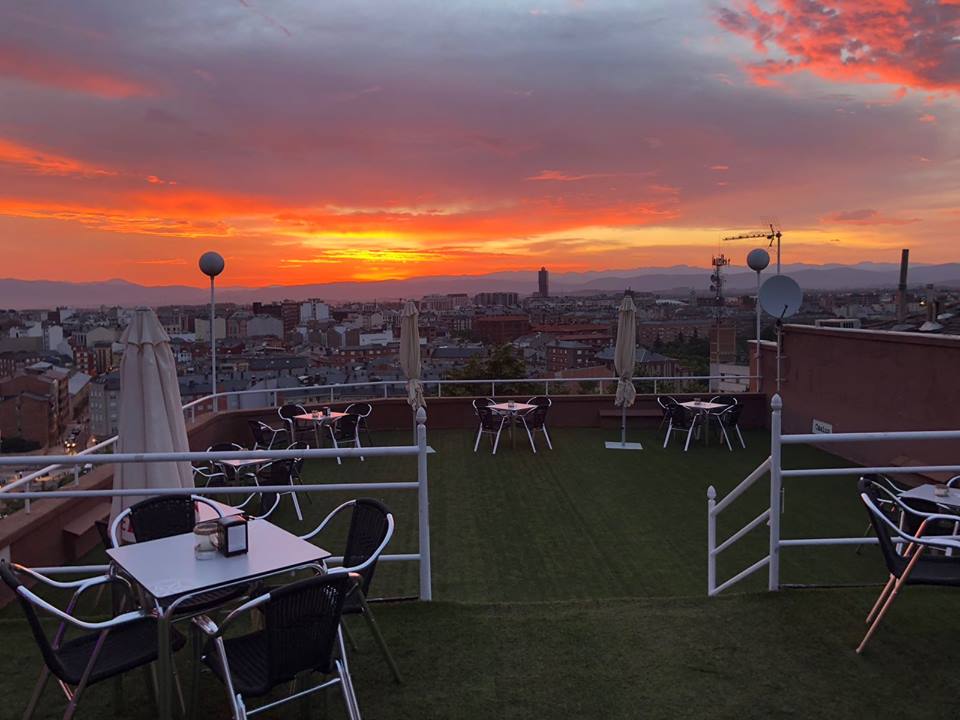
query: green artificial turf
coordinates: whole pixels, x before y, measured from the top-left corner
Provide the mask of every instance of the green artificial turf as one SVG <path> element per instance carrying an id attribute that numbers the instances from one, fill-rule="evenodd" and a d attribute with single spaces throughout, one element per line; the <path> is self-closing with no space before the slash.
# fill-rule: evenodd
<path id="1" fill-rule="evenodd" d="M 955 709 L 960 680 L 947 670 L 958 618 L 951 592 L 910 588 L 897 602 L 864 658 L 853 653 L 877 587 L 766 592 L 764 571 L 719 598 L 706 598 L 706 488 L 714 484 L 721 497 L 766 457 L 768 440 L 762 433 L 747 434 L 748 450 L 732 452 L 718 446 L 661 449 L 653 432 L 637 434 L 647 448 L 641 452 L 605 450 L 602 441 L 616 438 L 616 430 L 554 430 L 554 450 L 532 454 L 518 436 L 516 449 L 507 441 L 496 456 L 473 452 L 470 431 L 431 431 L 430 500 L 435 603 L 379 603 L 374 609 L 404 675 L 404 685 L 394 685 L 361 619 L 349 620 L 361 650 L 350 655 L 360 704 L 366 718 L 506 718 L 851 717 L 943 717 Z M 785 480 L 784 537 L 859 536 L 867 521 L 851 478 Z M 885 577 L 877 548 L 783 549 L 783 583 L 872 584 Z M 39 660 L 25 624 L 11 607 L 0 618 L 0 687 L 4 692 L 0 717 L 15 717 L 24 706 Z M 372 458 L 364 462 L 307 462 L 305 482 L 414 480 L 415 458 Z M 126 680 L 126 713 L 114 711 L 109 686 L 92 689 L 79 717 L 152 717 L 139 673 Z M 416 499 L 413 491 L 373 492 L 395 510 L 399 526 L 391 552 L 416 551 Z M 402 596 L 417 594 L 416 563 L 384 563 L 378 568 L 373 595 Z M 767 479 L 762 480 L 720 518 L 721 540 L 769 505 Z M 766 525 L 720 557 L 721 581 L 766 554 Z M 304 505 L 308 519 L 297 524 L 287 498 L 276 521 L 302 533 L 345 496 L 325 492 Z M 786 467 L 824 466 L 841 462 L 812 448 L 789 447 L 784 455 Z M 201 711 L 209 717 L 227 717 L 222 687 L 205 675 Z M 64 705 L 50 686 L 40 717 L 58 717 Z M 316 541 L 336 552 L 345 526 L 340 524 Z M 408 441 L 405 434 L 377 434 L 378 444 Z M 330 697 L 330 717 L 344 716 L 338 698 Z M 296 705 L 270 716 L 297 718 Z"/>

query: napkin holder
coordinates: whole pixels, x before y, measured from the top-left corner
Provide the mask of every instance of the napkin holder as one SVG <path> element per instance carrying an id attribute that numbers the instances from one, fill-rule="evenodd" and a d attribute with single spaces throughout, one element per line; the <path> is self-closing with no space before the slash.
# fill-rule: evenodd
<path id="1" fill-rule="evenodd" d="M 229 557 L 248 553 L 249 545 L 248 522 L 244 515 L 225 516 L 218 519 L 218 549 L 223 556 Z"/>

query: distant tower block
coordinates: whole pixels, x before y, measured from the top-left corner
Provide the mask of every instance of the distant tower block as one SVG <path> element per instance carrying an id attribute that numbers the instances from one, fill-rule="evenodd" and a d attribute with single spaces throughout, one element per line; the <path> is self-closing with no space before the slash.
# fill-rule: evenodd
<path id="1" fill-rule="evenodd" d="M 549 273 L 544 266 L 538 271 L 538 293 L 540 297 L 549 297 Z"/>

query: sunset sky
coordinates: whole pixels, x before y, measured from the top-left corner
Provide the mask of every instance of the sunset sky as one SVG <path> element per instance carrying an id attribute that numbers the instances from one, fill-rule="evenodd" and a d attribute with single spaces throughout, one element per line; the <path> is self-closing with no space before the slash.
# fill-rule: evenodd
<path id="1" fill-rule="evenodd" d="M 555 271 L 708 263 L 722 235 L 776 221 L 784 228 L 784 262 L 898 261 L 899 247 L 911 247 L 914 262 L 960 261 L 960 0 L 787 0 L 710 2 L 625 0 L 435 1 L 244 0 L 0 2 L 0 277 L 84 281 L 118 277 L 146 284 L 202 284 L 195 258 L 213 248 L 228 259 L 223 285 L 288 284 L 530 269 L 545 264 Z M 731 243 L 722 248 L 741 262 L 752 243 Z"/>

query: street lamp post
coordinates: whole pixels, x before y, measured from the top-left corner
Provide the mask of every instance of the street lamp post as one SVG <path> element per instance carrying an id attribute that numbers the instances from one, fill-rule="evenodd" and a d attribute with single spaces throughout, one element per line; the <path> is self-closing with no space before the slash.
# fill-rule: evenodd
<path id="1" fill-rule="evenodd" d="M 211 362 L 211 394 L 215 396 L 217 391 L 216 341 L 215 332 L 215 277 L 223 271 L 225 264 L 223 257 L 216 252 L 210 251 L 203 254 L 199 260 L 199 266 L 202 272 L 210 278 L 210 324 Z M 215 412 L 218 405 L 218 399 L 213 396 L 213 408 Z"/>
<path id="2" fill-rule="evenodd" d="M 757 391 L 760 391 L 761 376 L 760 349 L 761 327 L 761 309 L 760 302 L 761 272 L 768 267 L 770 260 L 770 256 L 768 252 L 761 248 L 751 250 L 747 257 L 747 264 L 757 275 L 756 317 L 756 350 L 755 354 L 756 362 L 756 369 Z"/>

